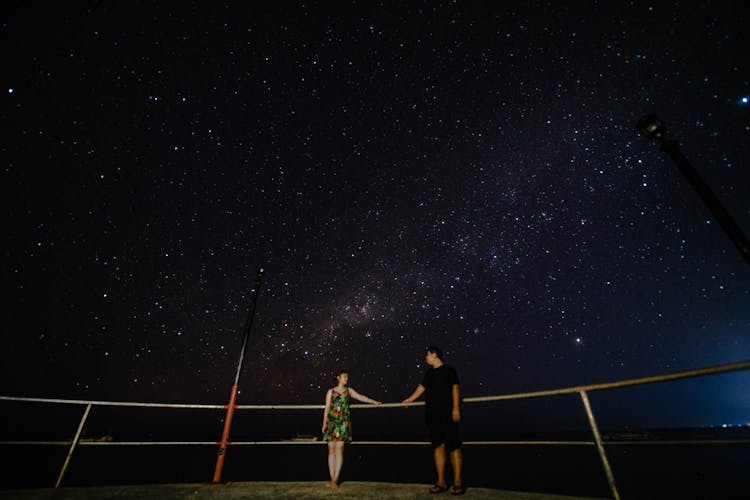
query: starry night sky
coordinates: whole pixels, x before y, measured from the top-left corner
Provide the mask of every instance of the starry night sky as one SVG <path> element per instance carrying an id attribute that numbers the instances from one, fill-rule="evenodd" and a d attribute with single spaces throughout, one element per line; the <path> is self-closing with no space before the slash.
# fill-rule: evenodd
<path id="1" fill-rule="evenodd" d="M 349 369 L 351 386 L 374 398 L 396 403 L 409 395 L 424 374 L 424 346 L 440 344 L 460 374 L 464 396 L 492 395 L 622 379 L 750 359 L 750 268 L 668 157 L 634 128 L 640 116 L 655 112 L 746 234 L 750 233 L 750 68 L 747 11 L 723 2 L 525 2 L 377 2 L 270 4 L 172 2 L 14 2 L 2 7 L 2 187 L 5 222 L 2 271 L 5 318 L 1 392 L 6 395 L 140 401 L 222 403 L 229 398 L 257 269 L 266 269 L 241 380 L 239 403 L 321 403 L 339 368 Z M 683 415 L 700 424 L 750 422 L 750 387 L 746 373 L 702 381 Z M 650 409 L 675 405 L 658 397 Z"/>

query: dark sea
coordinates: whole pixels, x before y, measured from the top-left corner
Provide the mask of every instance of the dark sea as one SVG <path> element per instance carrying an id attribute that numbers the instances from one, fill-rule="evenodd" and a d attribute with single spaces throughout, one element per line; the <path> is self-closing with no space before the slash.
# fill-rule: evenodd
<path id="1" fill-rule="evenodd" d="M 750 443 L 705 443 L 677 444 L 683 440 L 750 440 L 750 427 L 733 427 L 602 431 L 606 440 L 619 442 L 605 447 L 622 498 L 746 499 L 750 490 Z M 469 486 L 606 498 L 612 496 L 596 447 L 588 445 L 512 445 L 465 445 L 464 450 L 464 483 Z M 197 482 L 211 482 L 217 457 L 217 444 L 197 445 L 132 446 L 87 444 L 77 447 L 63 482 L 63 486 Z M 433 484 L 434 474 L 431 449 L 426 445 L 358 445 L 356 441 L 426 441 L 419 411 L 401 415 L 399 425 L 384 428 L 392 432 L 369 433 L 383 413 L 362 411 L 355 420 L 355 442 L 347 446 L 342 480 L 396 482 Z M 221 433 L 221 416 L 216 412 L 195 411 L 176 419 L 174 414 L 158 410 L 95 408 L 84 429 L 84 440 L 112 439 L 111 443 L 139 441 L 218 441 Z M 235 445 L 228 448 L 222 475 L 223 481 L 327 481 L 327 448 L 319 442 L 314 444 Z M 1 445 L 4 467 L 0 469 L 0 489 L 51 487 L 55 483 L 68 450 L 67 446 L 17 445 Z M 71 440 L 80 421 L 82 408 L 46 408 L 39 412 L 24 412 L 22 417 L 16 417 L 11 404 L 2 405 L 7 420 L 2 432 L 2 440 Z M 237 416 L 231 439 L 237 442 L 286 439 L 316 434 L 320 423 L 320 411 L 298 416 L 270 412 L 250 418 Z M 504 430 L 480 433 L 470 428 L 462 434 L 465 441 L 492 440 L 572 440 L 593 441 L 591 433 L 583 429 L 560 432 Z"/>
<path id="2" fill-rule="evenodd" d="M 607 453 L 622 498 L 690 498 L 713 499 L 747 498 L 750 490 L 750 444 L 652 444 L 608 445 Z M 502 446 L 469 445 L 464 447 L 464 481 L 468 486 L 610 498 L 610 491 L 598 454 L 593 446 L 506 445 Z M 196 482 L 210 482 L 217 457 L 217 446 L 111 446 L 82 446 L 76 449 L 63 486 Z M 316 445 L 266 445 L 229 447 L 222 476 L 223 481 L 323 481 L 327 479 L 326 446 Z M 343 480 L 418 483 L 432 484 L 434 475 L 431 450 L 428 446 L 412 445 L 393 446 L 359 445 L 355 442 L 346 448 Z M 2 489 L 53 486 L 67 453 L 65 447 L 3 446 Z M 683 437 L 688 438 L 693 431 L 685 429 Z M 536 438 L 554 438 L 558 436 L 536 436 Z M 414 436 L 414 440 L 423 440 L 424 436 Z"/>

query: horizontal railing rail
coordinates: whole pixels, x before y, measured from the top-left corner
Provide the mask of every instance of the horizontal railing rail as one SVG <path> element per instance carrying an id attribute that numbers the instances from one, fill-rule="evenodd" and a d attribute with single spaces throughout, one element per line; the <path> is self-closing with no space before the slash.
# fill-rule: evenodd
<path id="1" fill-rule="evenodd" d="M 462 444 L 469 446 L 525 445 L 543 446 L 556 445 L 583 446 L 596 446 L 614 499 L 619 499 L 619 493 L 604 449 L 604 445 L 631 445 L 750 444 L 750 439 L 699 439 L 693 440 L 645 439 L 608 439 L 600 434 L 588 397 L 589 392 L 652 384 L 739 371 L 750 369 L 750 360 L 652 376 L 563 388 L 511 394 L 462 398 L 462 403 L 482 403 L 576 394 L 580 395 L 595 440 L 469 440 Z M 22 441 L 18 440 L 0 441 L 0 445 L 17 446 L 66 446 L 70 447 L 55 487 L 60 486 L 76 446 L 216 446 L 216 441 L 124 441 L 81 439 L 82 431 L 91 409 L 95 407 L 136 407 L 182 409 L 202 409 L 219 410 L 226 409 L 230 405 L 133 402 L 70 399 L 10 396 L 0 395 L 0 401 L 48 404 L 62 404 L 85 405 L 86 408 L 73 440 Z M 235 410 L 323 410 L 324 404 L 298 404 L 266 405 L 234 405 Z M 228 442 L 233 446 L 320 445 L 324 443 L 315 439 L 301 439 Z M 400 446 L 429 445 L 428 441 L 353 441 L 357 445 Z M 374 409 L 419 406 L 425 403 L 420 401 L 409 403 L 385 403 L 380 405 L 352 404 L 352 408 Z"/>
<path id="2" fill-rule="evenodd" d="M 750 360 L 676 372 L 660 375 L 627 379 L 617 381 L 537 391 L 489 396 L 469 397 L 461 399 L 463 403 L 471 403 L 523 399 L 574 394 L 583 391 L 589 392 L 633 386 L 651 384 L 725 373 L 750 369 Z M 25 397 L 0 395 L 0 400 L 23 402 L 53 403 L 104 406 L 144 407 L 163 408 L 203 409 L 225 409 L 227 404 L 192 404 L 112 401 Z M 322 410 L 325 406 L 320 404 L 241 405 L 237 404 L 235 409 L 244 410 Z M 385 403 L 376 406 L 368 404 L 351 404 L 350 408 L 374 409 L 379 408 L 417 406 L 424 405 L 423 401 L 408 403 Z"/>
<path id="3" fill-rule="evenodd" d="M 703 445 L 750 444 L 750 439 L 706 439 L 674 440 L 652 439 L 630 440 L 615 440 L 603 439 L 602 442 L 607 445 Z M 594 445 L 596 441 L 584 440 L 463 440 L 462 445 L 467 446 L 510 445 L 527 445 L 536 446 L 559 445 L 574 445 L 589 446 Z M 87 441 L 81 440 L 77 446 L 215 446 L 218 441 Z M 284 439 L 269 441 L 229 441 L 232 446 L 279 445 L 325 445 L 325 441 L 301 441 Z M 11 440 L 0 440 L 0 445 L 13 446 L 70 446 L 73 440 L 51 441 Z M 400 445 L 413 446 L 425 446 L 430 445 L 430 441 L 406 441 L 354 440 L 350 445 L 381 445 L 396 446 Z"/>

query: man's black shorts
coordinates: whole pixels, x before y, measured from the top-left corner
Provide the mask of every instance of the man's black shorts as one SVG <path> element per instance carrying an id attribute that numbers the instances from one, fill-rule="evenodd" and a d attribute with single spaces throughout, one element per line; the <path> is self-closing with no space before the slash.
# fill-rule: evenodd
<path id="1" fill-rule="evenodd" d="M 445 443 L 447 451 L 452 451 L 461 448 L 458 423 L 452 422 L 452 416 L 448 415 L 444 417 L 427 417 L 426 422 L 432 447 L 435 448 Z"/>

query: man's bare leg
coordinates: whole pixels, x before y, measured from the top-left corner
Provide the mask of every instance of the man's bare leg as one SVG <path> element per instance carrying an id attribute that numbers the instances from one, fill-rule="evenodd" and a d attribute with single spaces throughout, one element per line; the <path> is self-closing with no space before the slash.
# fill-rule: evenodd
<path id="1" fill-rule="evenodd" d="M 434 458 L 437 475 L 437 485 L 443 487 L 447 487 L 447 484 L 445 480 L 446 452 L 445 444 L 442 444 L 435 448 L 434 449 Z"/>
<path id="2" fill-rule="evenodd" d="M 450 452 L 450 457 L 453 470 L 454 474 L 454 483 L 453 483 L 455 487 L 462 487 L 462 480 L 461 476 L 462 468 L 462 452 L 460 448 Z"/>

